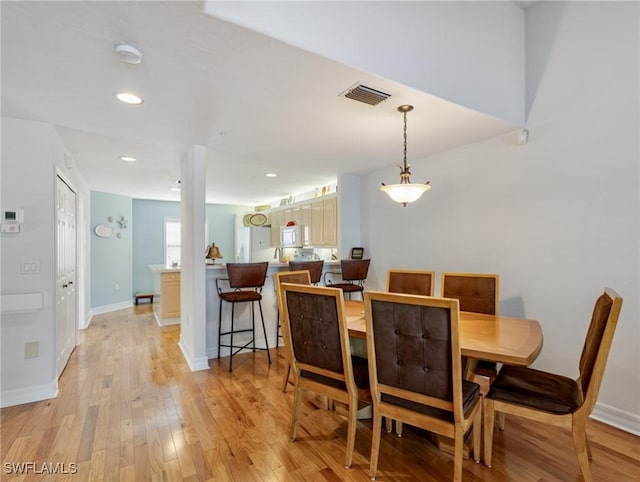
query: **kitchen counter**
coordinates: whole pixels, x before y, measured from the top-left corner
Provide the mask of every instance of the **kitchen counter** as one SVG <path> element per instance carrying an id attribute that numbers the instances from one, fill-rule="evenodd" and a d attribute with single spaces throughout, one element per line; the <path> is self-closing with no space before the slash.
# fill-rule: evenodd
<path id="1" fill-rule="evenodd" d="M 206 321 L 207 355 L 210 359 L 218 357 L 218 320 L 220 307 L 218 294 L 216 288 L 216 278 L 227 278 L 226 264 L 206 264 Z M 262 306 L 269 347 L 274 347 L 279 343 L 276 337 L 277 319 L 277 304 L 273 280 L 273 273 L 290 269 L 288 263 L 270 262 L 265 283 L 262 290 Z M 169 277 L 172 283 L 176 282 L 175 278 L 177 275 L 179 283 L 180 268 L 155 264 L 157 265 L 148 265 L 156 280 L 156 293 L 160 293 L 159 303 L 154 303 L 154 314 L 159 325 L 164 325 L 174 323 L 180 323 L 180 315 L 179 310 L 176 316 L 163 316 L 163 298 L 164 300 L 164 307 L 171 306 L 167 299 L 167 292 L 163 296 L 161 281 L 163 277 Z M 236 307 L 236 321 L 243 327 L 249 322 L 250 316 L 249 304 L 241 304 Z M 256 347 L 264 347 L 264 337 L 258 320 L 256 320 Z M 229 324 L 231 307 L 229 303 L 223 303 L 222 318 L 224 325 Z M 340 261 L 324 261 L 324 271 L 339 269 Z M 176 284 L 165 284 L 165 288 L 169 287 L 174 292 L 168 291 L 175 297 Z M 223 347 L 221 356 L 229 356 L 229 349 Z M 238 344 L 242 344 L 242 335 L 238 335 Z M 180 289 L 178 284 L 177 290 L 178 294 Z M 223 289 L 229 289 L 226 284 Z M 227 326 L 223 326 L 223 330 L 226 330 Z"/>

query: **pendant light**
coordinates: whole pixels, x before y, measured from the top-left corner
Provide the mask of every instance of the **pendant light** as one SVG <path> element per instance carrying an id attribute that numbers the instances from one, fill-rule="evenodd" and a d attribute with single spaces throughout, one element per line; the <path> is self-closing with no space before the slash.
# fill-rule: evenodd
<path id="1" fill-rule="evenodd" d="M 401 170 L 400 175 L 400 184 L 386 185 L 382 183 L 381 191 L 385 192 L 393 201 L 400 203 L 405 207 L 409 203 L 413 202 L 419 199 L 423 193 L 431 188 L 428 181 L 423 184 L 411 184 L 410 179 L 410 164 L 407 164 L 407 112 L 413 111 L 413 106 L 409 105 L 401 105 L 396 109 L 404 115 L 404 147 L 403 166 L 399 166 Z"/>

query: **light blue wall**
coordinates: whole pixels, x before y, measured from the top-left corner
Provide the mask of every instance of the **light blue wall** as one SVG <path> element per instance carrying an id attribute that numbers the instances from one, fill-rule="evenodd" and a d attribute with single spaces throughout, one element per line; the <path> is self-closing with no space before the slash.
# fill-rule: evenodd
<path id="1" fill-rule="evenodd" d="M 224 258 L 217 261 L 225 263 L 234 261 L 235 215 L 253 211 L 245 206 L 213 204 L 207 204 L 206 208 L 207 226 L 207 244 L 214 242 L 219 248 Z"/>
<path id="2" fill-rule="evenodd" d="M 154 287 L 153 277 L 149 268 L 149 264 L 164 264 L 164 222 L 166 218 L 180 219 L 180 202 L 133 199 L 133 292 L 146 291 L 153 291 Z M 234 245 L 234 230 L 235 214 L 249 211 L 247 207 L 230 205 L 207 204 L 206 208 L 207 228 L 207 243 L 215 242 L 225 258 L 218 261 L 225 262 L 232 261 Z M 202 250 L 204 260 L 205 245 Z"/>
<path id="3" fill-rule="evenodd" d="M 95 308 L 130 301 L 132 297 L 132 262 L 133 258 L 132 239 L 132 198 L 120 195 L 91 191 L 91 211 L 91 307 Z M 103 238 L 96 235 L 95 231 L 96 225 L 105 224 L 115 228 L 121 237 L 111 237 Z M 127 228 L 121 228 L 116 221 L 122 216 L 127 220 Z M 110 216 L 114 221 L 109 222 Z"/>
<path id="4" fill-rule="evenodd" d="M 149 264 L 164 264 L 164 219 L 180 219 L 180 202 L 166 201 L 133 199 L 133 287 L 134 293 L 144 291 L 153 292 L 154 286 L 153 276 L 149 268 Z"/>

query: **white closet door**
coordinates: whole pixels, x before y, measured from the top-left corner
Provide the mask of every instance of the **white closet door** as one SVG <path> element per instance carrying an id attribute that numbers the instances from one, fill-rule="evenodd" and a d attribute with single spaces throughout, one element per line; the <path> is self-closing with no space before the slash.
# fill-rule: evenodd
<path id="1" fill-rule="evenodd" d="M 76 240 L 76 194 L 61 178 L 57 176 L 56 201 L 57 233 L 56 286 L 57 305 L 56 310 L 56 339 L 57 371 L 58 377 L 62 373 L 76 344 L 77 334 L 77 298 L 76 253 L 77 249 Z"/>

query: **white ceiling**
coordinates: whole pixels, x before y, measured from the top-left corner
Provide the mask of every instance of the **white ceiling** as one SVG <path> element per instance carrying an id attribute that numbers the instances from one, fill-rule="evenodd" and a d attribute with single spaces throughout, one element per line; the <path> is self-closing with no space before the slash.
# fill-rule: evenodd
<path id="1" fill-rule="evenodd" d="M 180 175 L 180 162 L 191 145 L 207 145 L 207 202 L 255 205 L 267 203 L 334 182 L 338 173 L 361 174 L 400 163 L 402 159 L 402 116 L 395 109 L 402 104 L 411 103 L 416 109 L 408 115 L 408 154 L 409 162 L 515 129 L 513 125 L 401 85 L 304 51 L 251 31 L 202 14 L 203 2 L 2 2 L 2 115 L 53 123 L 90 189 L 141 198 L 179 200 L 179 194 L 169 190 Z M 376 107 L 349 100 L 340 95 L 357 81 L 392 94 L 391 98 Z M 113 49 L 117 42 L 127 42 L 144 51 L 144 61 L 137 66 L 122 62 Z M 145 99 L 141 106 L 129 106 L 115 101 L 113 93 L 123 90 L 133 91 Z M 139 158 L 134 164 L 118 160 L 122 154 Z M 277 172 L 278 178 L 265 178 L 266 172 Z"/>

